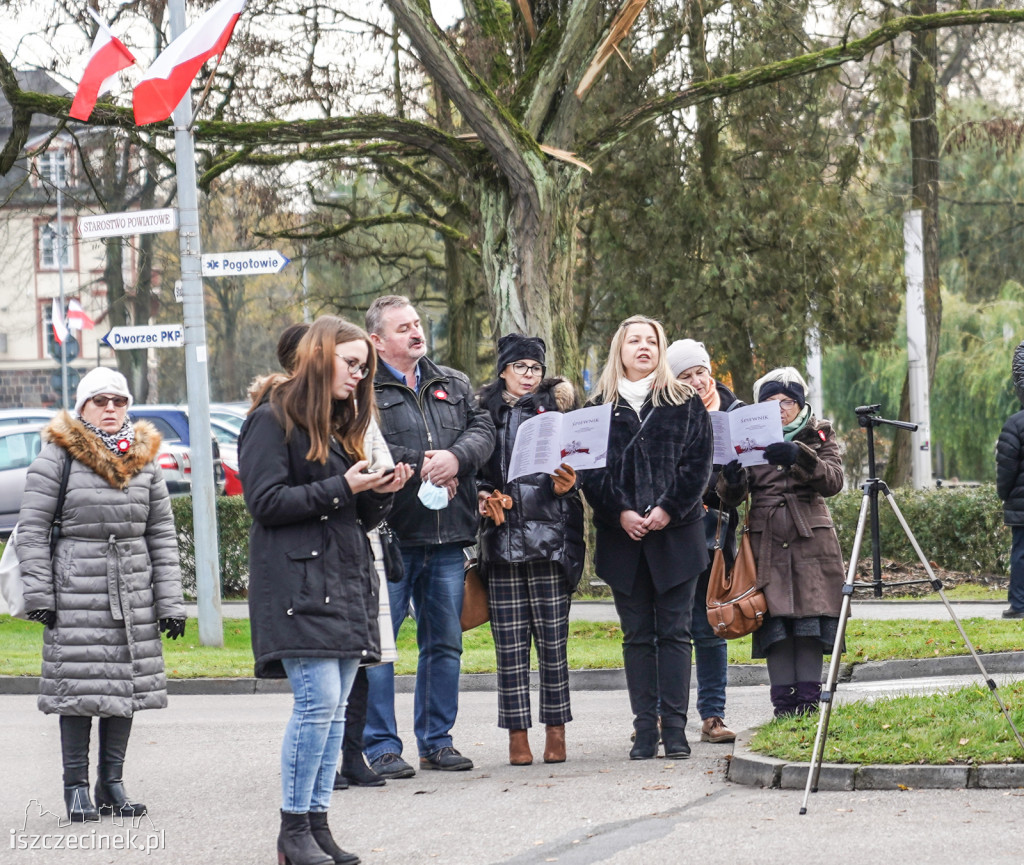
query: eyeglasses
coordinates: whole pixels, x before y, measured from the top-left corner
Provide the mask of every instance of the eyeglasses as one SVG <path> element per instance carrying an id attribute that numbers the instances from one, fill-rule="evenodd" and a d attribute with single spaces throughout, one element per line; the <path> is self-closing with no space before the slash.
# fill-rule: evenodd
<path id="1" fill-rule="evenodd" d="M 533 364 L 531 365 L 524 362 L 516 362 L 511 365 L 515 373 L 522 375 L 530 374 L 536 376 L 540 376 L 543 374 L 545 367 L 539 364 Z"/>
<path id="2" fill-rule="evenodd" d="M 799 405 L 796 400 L 789 399 L 778 400 L 780 407 L 787 410 L 791 410 Z"/>
<path id="3" fill-rule="evenodd" d="M 356 359 L 351 358 L 336 354 L 335 356 L 346 363 L 350 374 L 360 379 L 366 378 L 369 374 L 369 368 L 367 364 L 362 364 Z"/>
<path id="4" fill-rule="evenodd" d="M 118 408 L 124 408 L 128 403 L 128 398 L 123 396 L 110 396 L 101 394 L 92 397 L 91 400 L 94 405 L 100 408 L 104 408 L 111 402 Z"/>

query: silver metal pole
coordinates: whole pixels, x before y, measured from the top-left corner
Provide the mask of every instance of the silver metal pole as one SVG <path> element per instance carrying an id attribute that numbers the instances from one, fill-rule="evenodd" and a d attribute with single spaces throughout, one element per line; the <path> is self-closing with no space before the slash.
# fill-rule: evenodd
<path id="1" fill-rule="evenodd" d="M 67 323 L 64 279 L 64 270 L 63 263 L 64 249 L 62 208 L 63 200 L 62 191 L 64 180 L 62 175 L 63 169 L 58 167 L 56 198 L 57 206 L 57 227 L 55 241 L 55 252 L 58 266 L 59 296 L 60 310 L 65 319 L 62 325 Z M 62 407 L 66 410 L 69 406 L 68 364 L 67 355 L 67 342 L 71 331 L 67 331 L 60 344 L 61 352 L 60 362 L 61 374 Z"/>
<path id="2" fill-rule="evenodd" d="M 209 388 L 203 290 L 201 275 L 201 255 L 194 145 L 191 130 L 192 98 L 189 90 L 172 114 L 175 133 L 175 157 L 178 193 L 180 269 L 183 292 L 184 345 L 192 464 L 192 492 L 199 631 L 201 645 L 223 646 L 223 637 L 214 478 L 209 407 Z M 171 0 L 168 4 L 172 39 L 177 37 L 186 29 L 184 0 Z"/>

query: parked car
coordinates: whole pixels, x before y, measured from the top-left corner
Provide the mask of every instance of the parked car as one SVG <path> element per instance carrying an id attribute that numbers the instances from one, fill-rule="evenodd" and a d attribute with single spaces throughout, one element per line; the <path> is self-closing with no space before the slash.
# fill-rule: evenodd
<path id="1" fill-rule="evenodd" d="M 225 477 L 224 494 L 229 495 L 239 495 L 243 492 L 238 472 L 239 466 L 237 455 L 239 432 L 231 426 L 211 417 L 211 430 L 219 445 Z"/>
<path id="2" fill-rule="evenodd" d="M 210 408 L 211 422 L 215 422 L 234 430 L 236 434 L 240 431 L 242 425 L 248 413 L 250 407 L 248 403 L 211 403 Z"/>
<path id="3" fill-rule="evenodd" d="M 145 420 L 153 424 L 161 435 L 168 454 L 166 462 L 170 463 L 172 457 L 178 461 L 180 469 L 188 482 L 188 487 L 180 492 L 189 492 L 191 488 L 191 475 L 190 434 L 187 407 L 162 404 L 134 404 L 129 412 L 133 420 Z M 223 492 L 225 480 L 219 444 L 214 434 L 211 443 L 213 451 L 214 477 L 218 492 Z M 164 467 L 164 453 L 161 452 L 161 466 Z M 164 468 L 165 478 L 168 477 L 168 469 Z M 170 491 L 172 485 L 169 481 L 168 486 Z"/>
<path id="4" fill-rule="evenodd" d="M 39 423 L 30 423 L 0 427 L 0 536 L 7 538 L 17 522 L 23 497 L 28 467 L 38 454 L 42 446 L 41 431 L 44 425 Z"/>
<path id="5" fill-rule="evenodd" d="M 30 424 L 47 424 L 53 417 L 55 412 L 45 408 L 15 408 L 0 410 L 0 427 Z"/>

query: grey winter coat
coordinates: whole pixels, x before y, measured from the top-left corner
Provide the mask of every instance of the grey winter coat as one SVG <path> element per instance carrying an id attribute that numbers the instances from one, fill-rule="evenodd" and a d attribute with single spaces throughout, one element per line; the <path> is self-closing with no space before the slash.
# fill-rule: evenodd
<path id="1" fill-rule="evenodd" d="M 185 616 L 176 534 L 167 488 L 156 460 L 161 439 L 153 426 L 143 421 L 134 425 L 135 441 L 123 456 L 114 455 L 95 434 L 65 412 L 57 416 L 43 431 L 49 442 L 29 468 L 18 528 L 17 542 L 27 610 L 57 610 L 56 627 L 44 630 L 42 676 L 38 705 L 41 711 L 63 715 L 129 717 L 137 710 L 165 707 L 168 701 L 158 619 Z M 62 531 L 51 563 L 49 538 L 64 462 L 73 457 L 64 506 Z"/>

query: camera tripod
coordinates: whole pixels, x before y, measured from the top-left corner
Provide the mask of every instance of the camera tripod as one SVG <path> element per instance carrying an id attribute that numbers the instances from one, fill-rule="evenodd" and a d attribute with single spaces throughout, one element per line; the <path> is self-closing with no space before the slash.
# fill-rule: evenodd
<path id="1" fill-rule="evenodd" d="M 1011 717 L 994 681 L 989 675 L 944 592 L 941 582 L 935 575 L 887 485 L 876 476 L 873 431 L 875 426 L 886 424 L 912 431 L 918 429 L 916 424 L 885 419 L 877 416 L 879 404 L 855 408 L 859 425 L 867 431 L 869 479 L 861 485 L 863 494 L 847 576 L 843 586 L 839 623 L 826 682 L 822 689 L 817 730 L 800 814 L 807 814 L 808 795 L 817 789 L 825 743 L 838 677 L 840 659 L 853 593 L 856 588 L 873 588 L 875 597 L 882 596 L 880 536 L 878 509 L 879 492 L 884 495 L 929 577 L 887 584 L 893 586 L 927 583 L 937 592 L 1020 746 L 1024 751 L 1024 742 Z M 871 531 L 873 580 L 869 583 L 859 583 L 854 580 L 869 511 L 871 522 Z"/>

